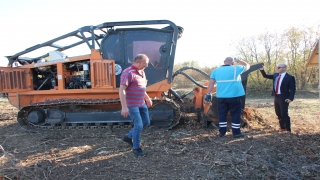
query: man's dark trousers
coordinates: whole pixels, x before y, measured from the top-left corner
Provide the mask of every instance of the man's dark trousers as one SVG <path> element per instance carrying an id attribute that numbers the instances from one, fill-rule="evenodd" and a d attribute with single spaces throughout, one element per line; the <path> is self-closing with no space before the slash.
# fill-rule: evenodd
<path id="1" fill-rule="evenodd" d="M 281 95 L 282 94 L 277 94 L 274 99 L 274 106 L 276 114 L 277 115 L 279 120 L 280 128 L 287 131 L 291 131 L 290 117 L 288 115 L 288 111 L 289 103 L 286 103 Z"/>

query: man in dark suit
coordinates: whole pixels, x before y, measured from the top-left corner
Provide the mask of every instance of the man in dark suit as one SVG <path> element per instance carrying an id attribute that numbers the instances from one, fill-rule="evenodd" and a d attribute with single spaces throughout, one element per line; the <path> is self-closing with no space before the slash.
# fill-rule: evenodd
<path id="1" fill-rule="evenodd" d="M 290 119 L 288 112 L 289 103 L 293 101 L 294 99 L 295 92 L 296 88 L 295 81 L 295 77 L 291 75 L 286 72 L 286 64 L 282 63 L 278 64 L 276 68 L 277 72 L 272 75 L 266 74 L 265 70 L 264 72 L 264 67 L 260 68 L 260 71 L 264 78 L 271 79 L 273 79 L 273 87 L 272 96 L 274 96 L 274 106 L 277 117 L 278 116 L 280 127 L 280 131 L 284 131 L 291 132 L 291 128 Z"/>

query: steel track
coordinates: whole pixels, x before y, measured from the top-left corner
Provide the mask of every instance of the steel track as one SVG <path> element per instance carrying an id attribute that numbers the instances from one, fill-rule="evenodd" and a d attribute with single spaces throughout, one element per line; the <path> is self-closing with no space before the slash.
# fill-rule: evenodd
<path id="1" fill-rule="evenodd" d="M 116 104 L 120 104 L 120 99 L 114 100 L 82 100 L 66 99 L 62 99 L 58 101 L 49 101 L 35 104 L 31 104 L 28 106 L 22 108 L 18 113 L 17 120 L 21 127 L 31 132 L 45 132 L 49 131 L 52 132 L 57 131 L 61 132 L 72 131 L 84 131 L 90 130 L 94 131 L 98 130 L 121 129 L 131 128 L 134 126 L 131 124 L 123 124 L 115 122 L 110 125 L 91 125 L 89 124 L 83 125 L 83 123 L 73 124 L 72 125 L 58 124 L 54 126 L 37 125 L 30 123 L 27 119 L 28 113 L 32 110 L 36 108 L 41 108 L 45 109 L 56 108 L 54 109 L 64 106 L 69 106 L 94 105 L 103 105 Z M 167 126 L 168 129 L 172 129 L 174 127 L 179 124 L 179 121 L 181 117 L 180 106 L 176 102 L 171 99 L 167 98 L 152 98 L 153 105 L 163 102 L 171 105 L 174 111 L 174 118 L 170 126 Z"/>

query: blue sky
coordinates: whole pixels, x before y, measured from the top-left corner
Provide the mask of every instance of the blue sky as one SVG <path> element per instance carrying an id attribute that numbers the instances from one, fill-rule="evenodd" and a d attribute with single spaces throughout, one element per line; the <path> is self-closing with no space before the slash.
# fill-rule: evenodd
<path id="1" fill-rule="evenodd" d="M 12 55 L 34 45 L 42 43 L 75 30 L 83 26 L 96 25 L 106 22 L 121 21 L 151 20 L 164 19 L 169 20 L 184 28 L 184 34 L 177 44 L 176 63 L 193 60 L 198 61 L 201 66 L 210 66 L 222 63 L 225 57 L 235 55 L 233 44 L 242 38 L 256 35 L 266 31 L 275 32 L 281 32 L 285 29 L 292 27 L 315 26 L 320 24 L 319 13 L 320 1 L 318 0 L 243 0 L 209 0 L 185 1 L 163 0 L 159 1 L 143 0 L 93 0 L 89 1 L 79 0 L 0 0 L 0 66 L 5 66 L 8 60 L 3 56 Z M 81 53 L 68 55 L 81 55 Z"/>

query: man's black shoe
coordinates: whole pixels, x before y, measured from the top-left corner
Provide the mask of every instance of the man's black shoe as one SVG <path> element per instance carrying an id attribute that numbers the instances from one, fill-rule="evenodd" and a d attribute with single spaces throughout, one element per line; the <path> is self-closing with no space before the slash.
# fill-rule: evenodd
<path id="1" fill-rule="evenodd" d="M 141 150 L 143 149 L 139 148 L 137 149 L 133 149 L 133 153 L 137 156 L 145 156 L 145 153 Z"/>
<path id="2" fill-rule="evenodd" d="M 246 134 L 242 132 L 238 134 L 233 136 L 235 138 L 240 138 L 245 137 Z"/>
<path id="3" fill-rule="evenodd" d="M 219 134 L 219 137 L 224 137 L 225 135 L 226 134 L 222 135 L 224 134 Z"/>
<path id="4" fill-rule="evenodd" d="M 132 147 L 133 147 L 133 144 L 132 139 L 125 135 L 122 139 L 122 141 L 123 141 L 127 143 Z"/>

